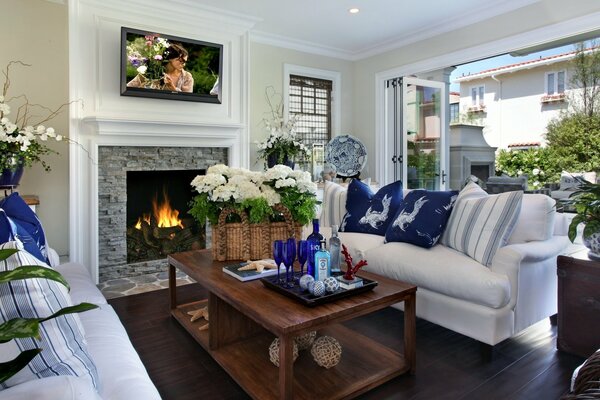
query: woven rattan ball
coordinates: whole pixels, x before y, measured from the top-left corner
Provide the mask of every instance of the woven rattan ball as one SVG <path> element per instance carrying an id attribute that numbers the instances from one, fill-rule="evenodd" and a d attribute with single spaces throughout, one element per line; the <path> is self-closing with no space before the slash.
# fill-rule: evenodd
<path id="1" fill-rule="evenodd" d="M 341 358 L 342 352 L 341 346 L 335 338 L 328 336 L 321 336 L 315 340 L 311 349 L 311 353 L 315 361 L 319 365 L 328 369 L 338 364 Z"/>
<path id="2" fill-rule="evenodd" d="M 270 360 L 275 366 L 279 367 L 279 338 L 275 338 L 269 347 L 269 354 Z M 293 347 L 293 360 L 295 361 L 299 355 L 298 346 L 294 340 Z"/>
<path id="3" fill-rule="evenodd" d="M 297 345 L 299 350 L 304 350 L 309 349 L 312 345 L 316 337 L 317 332 L 316 331 L 312 331 L 303 335 L 295 337 L 295 342 Z"/>

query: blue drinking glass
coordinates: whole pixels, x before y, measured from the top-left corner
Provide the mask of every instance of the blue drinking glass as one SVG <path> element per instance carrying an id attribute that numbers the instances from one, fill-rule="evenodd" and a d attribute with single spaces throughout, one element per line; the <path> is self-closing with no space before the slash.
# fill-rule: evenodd
<path id="1" fill-rule="evenodd" d="M 282 240 L 275 240 L 273 243 L 273 257 L 276 264 L 277 272 L 277 284 L 280 284 L 280 266 L 281 264 L 284 260 L 284 241 Z"/>
<path id="2" fill-rule="evenodd" d="M 298 243 L 297 247 L 298 259 L 300 266 L 300 276 L 304 275 L 304 266 L 308 258 L 308 242 L 305 240 L 299 240 Z"/>
<path id="3" fill-rule="evenodd" d="M 286 287 L 293 287 L 294 277 L 293 264 L 295 260 L 296 256 L 296 242 L 294 238 L 290 238 L 285 242 L 284 251 L 284 262 L 286 269 Z"/>

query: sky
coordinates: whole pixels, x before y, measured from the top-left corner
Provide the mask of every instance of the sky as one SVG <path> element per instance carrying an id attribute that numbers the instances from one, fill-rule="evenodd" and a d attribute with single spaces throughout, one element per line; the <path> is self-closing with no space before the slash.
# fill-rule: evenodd
<path id="1" fill-rule="evenodd" d="M 507 54 L 494 57 L 483 60 L 461 65 L 456 68 L 450 75 L 450 91 L 459 92 L 459 83 L 451 83 L 456 79 L 464 75 L 480 72 L 486 70 L 541 58 L 564 53 L 567 53 L 575 50 L 575 45 L 571 45 L 564 46 L 519 57 L 513 57 Z"/>

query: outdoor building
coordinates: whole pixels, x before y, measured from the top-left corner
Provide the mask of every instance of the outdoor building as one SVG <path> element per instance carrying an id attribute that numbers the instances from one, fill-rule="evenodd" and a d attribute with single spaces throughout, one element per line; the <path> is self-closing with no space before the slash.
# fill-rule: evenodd
<path id="1" fill-rule="evenodd" d="M 573 90 L 570 86 L 571 73 L 570 62 L 576 55 L 576 50 L 566 53 L 508 65 L 486 70 L 458 78 L 454 82 L 460 84 L 460 99 L 459 112 L 462 120 L 482 125 L 485 139 L 492 147 L 505 148 L 525 148 L 544 145 L 547 122 L 557 117 L 568 108 L 569 94 Z"/>

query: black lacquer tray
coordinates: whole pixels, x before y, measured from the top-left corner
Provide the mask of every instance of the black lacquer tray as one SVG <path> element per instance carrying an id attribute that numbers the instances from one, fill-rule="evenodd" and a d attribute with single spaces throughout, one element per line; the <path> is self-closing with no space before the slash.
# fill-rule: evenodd
<path id="1" fill-rule="evenodd" d="M 361 278 L 363 281 L 363 285 L 359 287 L 351 289 L 346 289 L 340 288 L 336 291 L 332 293 L 326 293 L 325 295 L 318 297 L 311 294 L 308 291 L 302 290 L 297 282 L 300 276 L 299 273 L 294 276 L 295 284 L 291 289 L 277 284 L 277 276 L 267 277 L 260 279 L 264 286 L 296 300 L 307 306 L 311 307 L 340 299 L 346 297 L 372 290 L 378 283 L 377 281 Z"/>

